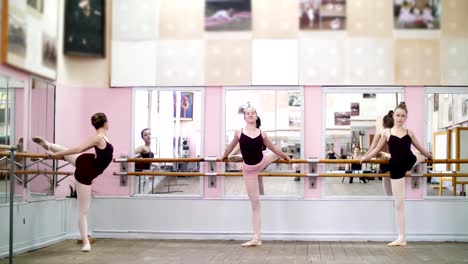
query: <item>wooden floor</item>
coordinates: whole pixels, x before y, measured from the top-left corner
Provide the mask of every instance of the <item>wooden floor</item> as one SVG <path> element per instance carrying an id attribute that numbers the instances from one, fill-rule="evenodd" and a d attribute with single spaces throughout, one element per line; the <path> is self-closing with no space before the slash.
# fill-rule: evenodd
<path id="1" fill-rule="evenodd" d="M 13 263 L 20 264 L 32 264 L 45 263 L 49 264 L 108 263 L 119 264 L 123 263 L 186 264 L 237 264 L 260 263 L 266 264 L 337 263 L 395 263 L 402 264 L 425 263 L 443 264 L 468 263 L 468 243 L 448 243 L 410 242 L 406 247 L 390 248 L 383 243 L 377 242 L 306 242 L 264 241 L 264 246 L 253 248 L 246 248 L 240 247 L 240 241 L 149 240 L 98 239 L 89 253 L 80 253 L 80 246 L 74 240 L 70 240 L 28 253 L 18 255 L 13 258 Z M 1 259 L 0 264 L 7 264 L 9 259 Z"/>

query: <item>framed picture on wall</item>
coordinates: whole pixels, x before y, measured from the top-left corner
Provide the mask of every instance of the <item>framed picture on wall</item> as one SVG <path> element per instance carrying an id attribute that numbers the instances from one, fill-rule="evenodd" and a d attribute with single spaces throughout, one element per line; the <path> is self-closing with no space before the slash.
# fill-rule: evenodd
<path id="1" fill-rule="evenodd" d="M 58 1 L 30 0 L 1 0 L 2 30 L 6 30 L 1 35 L 1 62 L 12 66 L 18 69 L 44 77 L 52 80 L 56 79 L 57 63 L 57 41 L 58 19 Z"/>
<path id="2" fill-rule="evenodd" d="M 359 103 L 351 103 L 351 116 L 359 116 L 360 112 L 360 107 Z"/>
<path id="3" fill-rule="evenodd" d="M 193 92 L 180 92 L 180 100 L 178 103 L 177 97 L 177 93 L 175 90 L 173 94 L 174 104 L 174 109 L 173 114 L 174 112 L 174 118 L 178 118 L 177 117 L 181 120 L 189 120 L 189 121 L 193 120 Z M 177 107 L 180 107 L 179 116 L 177 116 Z"/>
<path id="4" fill-rule="evenodd" d="M 346 0 L 299 0 L 299 25 L 301 30 L 346 30 Z"/>
<path id="5" fill-rule="evenodd" d="M 251 30 L 251 0 L 206 0 L 205 5 L 205 31 L 246 31 Z"/>
<path id="6" fill-rule="evenodd" d="M 440 0 L 394 0 L 394 10 L 393 12 L 395 29 L 440 29 L 440 13 L 441 11 Z"/>
<path id="7" fill-rule="evenodd" d="M 453 125 L 453 106 L 454 108 L 453 101 L 453 95 L 451 94 L 439 94 L 440 98 L 439 99 L 439 110 L 438 114 L 439 124 L 438 128 L 440 129 L 449 127 Z"/>
<path id="8" fill-rule="evenodd" d="M 335 125 L 338 126 L 350 125 L 350 122 L 351 112 L 335 112 L 334 115 L 335 121 Z"/>
<path id="9" fill-rule="evenodd" d="M 454 97 L 453 102 L 454 100 L 454 124 L 460 124 L 466 122 L 468 122 L 468 94 L 454 94 L 453 97 Z"/>
<path id="10" fill-rule="evenodd" d="M 105 0 L 67 0 L 65 3 L 64 48 L 64 53 L 68 55 L 100 57 L 105 57 Z"/>
<path id="11" fill-rule="evenodd" d="M 440 111 L 439 110 L 439 94 L 435 93 L 433 95 L 433 104 L 434 112 Z"/>

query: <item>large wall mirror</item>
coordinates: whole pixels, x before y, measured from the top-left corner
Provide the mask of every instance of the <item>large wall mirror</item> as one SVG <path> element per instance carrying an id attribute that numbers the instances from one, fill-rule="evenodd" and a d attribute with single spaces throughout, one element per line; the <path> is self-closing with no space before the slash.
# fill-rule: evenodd
<path id="1" fill-rule="evenodd" d="M 202 124 L 203 94 L 201 89 L 163 89 L 134 89 L 134 150 L 148 143 L 152 156 L 156 158 L 179 158 L 200 157 L 203 152 L 201 135 Z M 202 188 L 202 177 L 190 177 L 142 176 L 135 178 L 135 194 L 182 195 L 200 195 Z M 154 163 L 141 166 L 137 162 L 132 170 L 147 171 L 192 172 L 200 172 L 200 163 Z M 149 140 L 145 142 L 147 135 Z M 148 127 L 150 131 L 145 130 Z"/>
<path id="2" fill-rule="evenodd" d="M 447 158 L 456 159 L 468 159 L 468 89 L 465 87 L 452 87 L 448 88 L 442 87 L 429 87 L 427 90 L 427 120 L 426 137 L 428 140 L 434 157 L 438 159 L 443 159 Z M 468 184 L 468 178 L 464 177 L 452 178 L 439 175 L 442 172 L 457 172 L 468 173 L 468 164 L 436 164 L 432 168 L 433 177 L 427 178 L 426 191 L 427 196 L 447 197 L 460 196 L 466 196 L 466 191 Z"/>
<path id="3" fill-rule="evenodd" d="M 30 123 L 30 130 L 31 136 L 40 136 L 51 142 L 55 142 L 55 94 L 56 88 L 54 83 L 46 80 L 36 78 L 32 78 L 31 82 Z M 48 199 L 54 196 L 55 185 L 54 184 L 54 176 L 41 174 L 37 175 L 31 174 L 33 175 L 26 175 L 25 178 L 29 183 L 30 199 L 33 200 Z M 28 162 L 28 169 L 33 170 L 47 170 L 49 171 L 54 169 L 54 160 L 42 160 L 30 159 Z M 28 152 L 35 153 L 44 153 L 44 150 L 39 145 L 34 143 L 29 138 L 29 147 Z M 59 176 L 58 179 L 59 180 L 64 176 Z"/>
<path id="4" fill-rule="evenodd" d="M 17 146 L 19 152 L 24 151 L 24 143 L 23 132 L 25 116 L 25 105 L 24 94 L 25 92 L 24 81 L 17 80 L 9 77 L 0 75 L 0 144 Z M 6 171 L 10 169 L 10 157 L 0 157 L 0 170 L 2 171 L 0 174 L 0 204 L 8 203 L 10 195 L 10 175 Z M 23 201 L 23 177 L 16 174 L 14 181 L 15 195 L 14 197 L 15 201 Z M 23 159 L 17 158 L 15 161 L 17 165 L 16 168 L 19 169 L 23 168 L 24 163 Z"/>
<path id="5" fill-rule="evenodd" d="M 274 144 L 284 152 L 288 153 L 291 158 L 297 159 L 302 157 L 303 147 L 302 148 L 303 136 L 302 130 L 303 110 L 302 100 L 303 96 L 303 88 L 297 87 L 282 87 L 280 88 L 249 89 L 243 88 L 232 88 L 226 89 L 224 95 L 225 107 L 224 111 L 225 141 L 226 146 L 232 140 L 235 131 L 245 127 L 244 113 L 244 109 L 248 106 L 254 107 L 257 111 L 258 116 L 261 120 L 261 130 L 265 131 Z M 268 196 L 298 196 L 302 195 L 303 186 L 299 178 L 283 177 L 263 177 L 264 194 Z M 224 177 L 224 196 L 233 196 L 246 195 L 244 183 L 241 177 Z M 265 171 L 295 172 L 301 168 L 295 168 L 290 164 L 270 164 Z M 241 172 L 241 163 L 232 163 L 226 163 L 225 170 L 232 172 Z"/>
<path id="6" fill-rule="evenodd" d="M 325 141 L 324 158 L 349 159 L 360 159 L 361 155 L 367 152 L 376 133 L 378 123 L 380 123 L 382 118 L 389 110 L 393 110 L 402 99 L 402 89 L 398 88 L 373 89 L 347 88 L 331 88 L 325 88 L 325 104 L 326 106 L 324 120 L 325 124 L 324 139 Z M 364 164 L 360 165 L 342 164 L 330 164 L 323 166 L 324 172 L 362 174 L 362 177 L 353 178 L 349 177 L 340 178 L 336 177 L 323 178 L 325 196 L 380 196 L 387 195 L 386 189 L 389 185 L 389 178 L 365 177 L 365 173 L 377 173 L 379 170 L 379 166 L 375 164 Z"/>

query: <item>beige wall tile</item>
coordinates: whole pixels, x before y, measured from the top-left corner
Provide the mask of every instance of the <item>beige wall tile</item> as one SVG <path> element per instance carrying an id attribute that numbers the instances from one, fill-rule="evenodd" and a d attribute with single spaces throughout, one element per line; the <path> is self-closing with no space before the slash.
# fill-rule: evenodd
<path id="1" fill-rule="evenodd" d="M 231 85 L 251 85 L 251 40 L 205 40 L 205 84 L 210 86 L 219 85 L 227 86 Z"/>
<path id="2" fill-rule="evenodd" d="M 441 14 L 441 29 L 443 37 L 468 37 L 468 1 L 464 0 L 441 0 L 442 9 Z"/>
<path id="3" fill-rule="evenodd" d="M 446 39 L 441 41 L 442 79 L 442 85 L 468 85 L 468 39 Z"/>
<path id="4" fill-rule="evenodd" d="M 158 68 L 157 75 L 157 85 L 164 86 L 196 86 L 204 84 L 203 65 L 203 40 L 160 40 L 158 43 L 158 51 L 157 64 Z"/>
<path id="5" fill-rule="evenodd" d="M 299 32 L 298 9 L 298 2 L 294 0 L 253 0 L 252 3 L 253 25 L 252 26 L 253 38 L 270 38 L 274 39 L 291 38 L 296 38 Z"/>
<path id="6" fill-rule="evenodd" d="M 400 39 L 395 41 L 395 80 L 396 84 L 405 85 L 440 85 L 440 49 L 439 40 Z"/>
<path id="7" fill-rule="evenodd" d="M 203 37 L 204 27 L 204 0 L 160 0 L 160 8 L 159 35 L 160 39 L 200 39 Z"/>
<path id="8" fill-rule="evenodd" d="M 330 37 L 326 38 L 321 37 L 302 39 L 301 38 L 299 46 L 299 85 L 329 85 L 342 84 L 346 83 L 346 41 L 342 38 L 334 38 Z"/>
<path id="9" fill-rule="evenodd" d="M 393 30 L 393 1 L 389 0 L 355 0 L 347 2 L 347 28 L 349 36 L 356 37 L 391 37 Z"/>
<path id="10" fill-rule="evenodd" d="M 348 77 L 347 79 L 349 84 L 354 84 L 358 85 L 362 84 L 371 85 L 390 85 L 394 84 L 393 63 L 393 42 L 392 38 L 384 39 L 351 38 L 348 42 L 348 71 L 347 69 Z"/>
<path id="11" fill-rule="evenodd" d="M 159 10 L 159 0 L 142 0 L 138 1 L 126 0 L 112 0 L 112 40 L 117 41 L 153 40 L 157 39 L 158 32 Z"/>

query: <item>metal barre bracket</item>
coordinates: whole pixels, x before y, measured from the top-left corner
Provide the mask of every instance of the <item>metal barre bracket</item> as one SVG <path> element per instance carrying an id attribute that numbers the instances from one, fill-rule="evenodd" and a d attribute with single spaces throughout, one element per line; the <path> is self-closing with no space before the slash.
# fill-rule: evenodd
<path id="1" fill-rule="evenodd" d="M 317 177 L 319 176 L 317 172 L 318 165 L 319 159 L 315 158 L 309 158 L 307 160 L 309 167 L 309 171 L 307 174 L 307 176 L 309 180 L 309 189 L 316 189 L 317 187 Z"/>
<path id="2" fill-rule="evenodd" d="M 216 167 L 217 165 L 217 160 L 216 156 L 206 156 L 208 157 L 204 157 L 204 161 L 208 162 L 207 163 L 208 169 L 209 170 L 205 173 L 207 177 L 208 175 L 208 182 L 209 180 L 208 187 L 209 188 L 216 188 L 217 182 L 216 183 L 217 175 Z"/>
<path id="3" fill-rule="evenodd" d="M 120 165 L 120 173 L 126 173 L 124 174 L 119 174 L 120 176 L 120 186 L 127 186 L 128 180 L 127 171 L 128 173 L 128 163 L 126 163 L 128 155 L 122 155 L 121 154 L 120 159 L 116 159 L 116 163 L 117 162 L 121 162 Z M 117 161 L 118 160 L 123 160 L 121 161 Z"/>

